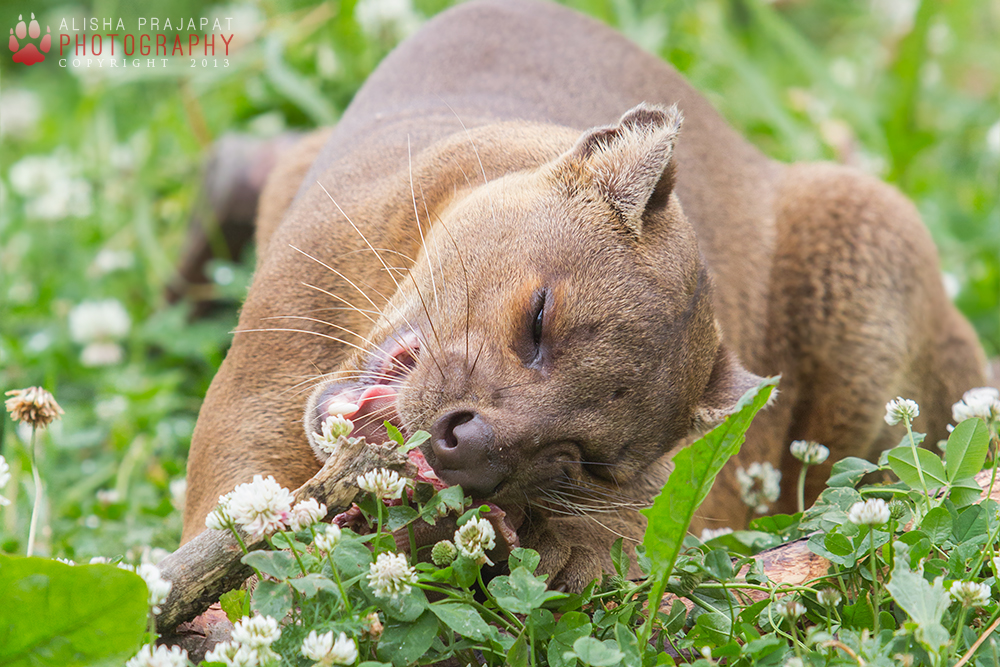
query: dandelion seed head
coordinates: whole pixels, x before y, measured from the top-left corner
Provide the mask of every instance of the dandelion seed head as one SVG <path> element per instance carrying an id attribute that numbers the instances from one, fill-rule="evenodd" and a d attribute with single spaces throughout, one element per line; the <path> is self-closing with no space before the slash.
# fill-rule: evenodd
<path id="1" fill-rule="evenodd" d="M 35 428 L 44 428 L 65 413 L 55 400 L 52 394 L 41 387 L 36 386 L 23 389 L 7 391 L 5 395 L 10 397 L 5 400 L 5 406 L 14 421 L 25 423 Z"/>

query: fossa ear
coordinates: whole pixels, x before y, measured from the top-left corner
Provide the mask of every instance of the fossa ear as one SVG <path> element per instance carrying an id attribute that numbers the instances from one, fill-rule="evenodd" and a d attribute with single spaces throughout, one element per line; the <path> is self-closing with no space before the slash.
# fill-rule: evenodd
<path id="1" fill-rule="evenodd" d="M 618 221 L 628 230 L 637 236 L 641 234 L 645 217 L 665 207 L 674 186 L 675 172 L 673 150 L 682 122 L 682 115 L 675 105 L 668 108 L 642 103 L 625 113 L 616 125 L 591 129 L 582 135 L 571 150 L 560 159 L 577 180 L 596 189 L 600 197 L 610 205 Z"/>
<path id="2" fill-rule="evenodd" d="M 708 384 L 693 414 L 693 431 L 700 432 L 710 429 L 734 412 L 739 399 L 749 390 L 757 386 L 764 379 L 745 369 L 735 355 L 728 350 L 724 344 L 720 344 Z M 778 393 L 776 389 L 771 396 L 772 401 Z"/>

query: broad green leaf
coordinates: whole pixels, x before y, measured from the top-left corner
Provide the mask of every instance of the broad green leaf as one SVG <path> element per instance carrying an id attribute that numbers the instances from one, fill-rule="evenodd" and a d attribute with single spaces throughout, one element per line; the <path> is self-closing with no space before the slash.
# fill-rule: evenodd
<path id="1" fill-rule="evenodd" d="M 770 377 L 745 394 L 737 403 L 736 411 L 710 432 L 682 450 L 673 458 L 674 468 L 661 492 L 655 499 L 652 507 L 642 510 L 648 521 L 643 543 L 653 569 L 663 582 L 671 571 L 682 546 L 694 513 L 707 495 L 724 464 L 738 452 L 753 418 L 766 403 L 779 379 Z"/>
<path id="2" fill-rule="evenodd" d="M 293 605 L 293 595 L 288 583 L 268 580 L 259 582 L 253 593 L 251 608 L 262 615 L 271 616 L 280 622 L 291 609 Z"/>
<path id="3" fill-rule="evenodd" d="M 563 598 L 565 594 L 547 590 L 544 578 L 537 578 L 524 568 L 517 568 L 508 576 L 495 577 L 487 586 L 490 593 L 495 597 L 497 604 L 507 611 L 522 614 L 528 614 L 534 609 L 541 607 L 547 600 Z"/>
<path id="4" fill-rule="evenodd" d="M 301 571 L 294 557 L 291 553 L 283 551 L 274 551 L 256 550 L 246 554 L 242 557 L 241 562 L 260 571 L 265 574 L 282 581 L 301 574 Z"/>
<path id="5" fill-rule="evenodd" d="M 807 547 L 814 553 L 836 564 L 846 567 L 853 567 L 855 562 L 854 547 L 844 535 L 834 532 L 826 533 L 818 532 L 811 535 L 807 542 Z M 832 550 L 827 546 L 828 542 L 837 550 Z"/>
<path id="6" fill-rule="evenodd" d="M 241 589 L 236 589 L 223 594 L 220 598 L 220 605 L 225 612 L 229 621 L 235 624 L 239 620 L 245 616 L 249 616 L 250 610 L 250 595 L 248 591 Z"/>
<path id="7" fill-rule="evenodd" d="M 705 558 L 705 568 L 715 579 L 721 582 L 726 582 L 733 578 L 734 572 L 731 558 L 725 549 L 715 549 L 707 554 Z"/>
<path id="8" fill-rule="evenodd" d="M 946 457 L 945 463 L 948 480 L 952 482 L 961 479 L 972 477 L 981 471 L 985 462 L 990 441 L 989 430 L 981 419 L 976 418 L 966 420 L 957 425 L 948 438 L 945 451 Z"/>
<path id="9" fill-rule="evenodd" d="M 533 574 L 540 562 L 540 555 L 535 550 L 518 547 L 512 550 L 508 558 L 508 566 L 511 571 L 519 567 L 523 567 Z"/>
<path id="10" fill-rule="evenodd" d="M 642 662 L 637 639 L 635 633 L 625 625 L 619 623 L 614 626 L 615 636 L 619 650 L 623 652 L 624 656 L 622 662 L 623 667 L 640 667 Z"/>
<path id="11" fill-rule="evenodd" d="M 390 532 L 396 531 L 418 518 L 418 511 L 412 507 L 401 505 L 387 507 L 388 517 L 386 524 L 386 529 Z"/>
<path id="12" fill-rule="evenodd" d="M 405 453 L 417 448 L 430 438 L 430 434 L 425 431 L 416 431 L 405 443 L 402 448 L 402 452 Z"/>
<path id="13" fill-rule="evenodd" d="M 606 643 L 592 637 L 582 637 L 574 642 L 573 649 L 574 656 L 585 664 L 594 667 L 609 667 L 619 664 L 625 656 L 615 645 L 612 641 Z"/>
<path id="14" fill-rule="evenodd" d="M 463 636 L 479 640 L 485 639 L 488 634 L 488 626 L 475 609 L 468 605 L 455 603 L 431 604 L 429 608 L 448 628 Z"/>
<path id="15" fill-rule="evenodd" d="M 716 612 L 700 613 L 696 620 L 695 625 L 696 629 L 700 630 L 703 636 L 708 639 L 715 645 L 720 645 L 724 643 L 728 640 L 732 625 L 730 617 L 724 614 Z"/>
<path id="16" fill-rule="evenodd" d="M 899 447 L 891 451 L 888 457 L 888 464 L 891 469 L 902 481 L 915 490 L 922 490 L 919 472 L 916 466 L 912 448 Z M 947 475 L 940 457 L 926 449 L 918 448 L 917 453 L 918 459 L 923 472 L 923 477 L 928 490 L 942 487 L 947 485 Z"/>
<path id="17" fill-rule="evenodd" d="M 333 559 L 341 576 L 348 579 L 363 573 L 368 574 L 372 560 L 371 552 L 365 544 L 356 538 L 350 539 L 342 538 L 341 542 L 336 547 L 333 554 Z"/>
<path id="18" fill-rule="evenodd" d="M 582 612 L 573 611 L 563 614 L 557 624 L 553 636 L 553 640 L 558 641 L 570 647 L 574 644 L 576 640 L 582 637 L 589 636 L 592 630 L 592 625 L 588 616 Z"/>
<path id="19" fill-rule="evenodd" d="M 388 437 L 399 446 L 404 446 L 404 437 L 398 428 L 396 427 L 388 421 L 384 421 L 383 425 L 387 432 Z"/>
<path id="20" fill-rule="evenodd" d="M 883 450 L 878 460 L 878 466 L 884 469 L 888 464 L 888 458 L 889 454 L 899 448 L 911 449 L 911 444 L 909 434 L 904 434 L 898 444 L 894 447 Z M 925 439 L 927 435 L 917 432 L 913 432 L 913 441 L 918 448 Z"/>
<path id="21" fill-rule="evenodd" d="M 620 536 L 613 544 L 610 551 L 611 559 L 616 571 L 621 578 L 627 578 L 629 567 L 630 569 L 630 559 L 623 547 L 623 540 Z"/>
<path id="22" fill-rule="evenodd" d="M 843 606 L 841 613 L 845 626 L 850 627 L 856 630 L 873 629 L 874 625 L 874 611 L 867 597 L 863 597 L 853 604 Z"/>
<path id="23" fill-rule="evenodd" d="M 374 596 L 367 579 L 363 579 L 361 585 L 365 592 L 373 601 L 377 601 L 382 610 L 390 617 L 401 621 L 408 622 L 414 621 L 424 613 L 428 606 L 426 595 L 422 589 L 412 586 L 408 592 L 402 593 L 394 597 L 384 598 L 378 598 Z"/>
<path id="24" fill-rule="evenodd" d="M 397 667 L 401 667 L 414 663 L 428 652 L 439 630 L 439 619 L 429 611 L 425 611 L 414 623 L 389 621 L 378 643 L 376 654 L 380 661 L 391 662 Z"/>
<path id="25" fill-rule="evenodd" d="M 506 657 L 506 667 L 527 667 L 531 650 L 528 645 L 528 638 L 526 632 L 522 632 L 517 638 L 509 650 Z"/>
<path id="26" fill-rule="evenodd" d="M 139 649 L 145 633 L 148 613 L 146 585 L 138 575 L 104 564 L 72 566 L 50 559 L 0 557 L 0 666 L 21 666 L 84 667 L 121 665 Z"/>
<path id="27" fill-rule="evenodd" d="M 983 490 L 974 477 L 954 480 L 951 484 L 951 490 L 949 494 L 949 499 L 959 508 L 966 507 L 979 501 L 982 496 Z"/>
<path id="28" fill-rule="evenodd" d="M 953 525 L 952 517 L 949 511 L 942 507 L 935 507 L 928 512 L 920 524 L 920 529 L 924 532 L 934 545 L 943 545 L 945 540 L 949 539 L 952 533 Z"/>
<path id="29" fill-rule="evenodd" d="M 537 641 L 538 639 L 551 637 L 554 631 L 556 623 L 554 614 L 547 609 L 540 608 L 532 611 L 526 620 L 527 625 L 531 628 Z"/>
<path id="30" fill-rule="evenodd" d="M 315 597 L 320 590 L 324 590 L 340 595 L 335 583 L 329 579 L 319 574 L 312 573 L 301 577 L 289 580 L 289 584 L 307 598 Z"/>
<path id="31" fill-rule="evenodd" d="M 421 510 L 421 518 L 432 525 L 434 525 L 437 519 L 446 515 L 450 512 L 461 513 L 464 508 L 464 493 L 460 486 L 451 486 L 440 490 L 425 504 Z"/>
<path id="32" fill-rule="evenodd" d="M 461 587 L 466 588 L 470 587 L 477 579 L 480 571 L 480 567 L 475 561 L 464 556 L 460 556 L 452 563 L 451 567 L 457 582 Z"/>
<path id="33" fill-rule="evenodd" d="M 572 650 L 572 646 L 563 643 L 554 639 L 549 641 L 547 649 L 547 656 L 550 667 L 573 667 L 579 663 L 575 654 Z"/>
<path id="34" fill-rule="evenodd" d="M 848 487 L 853 488 L 861 479 L 865 475 L 871 472 L 878 470 L 878 466 L 858 457 L 847 457 L 834 463 L 831 471 L 831 475 L 827 483 L 827 487 Z"/>
<path id="35" fill-rule="evenodd" d="M 973 505 L 962 510 L 954 521 L 952 536 L 952 540 L 957 544 L 969 542 L 977 544 L 985 543 L 987 538 L 987 519 L 986 512 L 978 505 Z"/>
<path id="36" fill-rule="evenodd" d="M 917 625 L 916 637 L 925 647 L 936 653 L 950 641 L 950 635 L 941 622 L 952 600 L 942 584 L 942 577 L 938 577 L 933 583 L 927 582 L 923 575 L 912 570 L 909 565 L 908 558 L 909 547 L 901 542 L 895 542 L 895 554 L 891 580 L 886 584 L 886 588 L 900 607 L 904 610 Z"/>

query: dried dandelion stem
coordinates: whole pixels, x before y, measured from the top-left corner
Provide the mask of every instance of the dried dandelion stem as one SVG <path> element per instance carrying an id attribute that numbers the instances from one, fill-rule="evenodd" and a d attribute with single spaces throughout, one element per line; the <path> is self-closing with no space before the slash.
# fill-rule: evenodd
<path id="1" fill-rule="evenodd" d="M 41 477 L 38 466 L 36 446 L 37 436 L 37 429 L 33 425 L 30 443 L 30 456 L 34 486 L 34 499 L 32 512 L 29 527 L 29 531 L 26 552 L 26 556 L 30 558 L 33 554 L 37 527 L 38 518 L 41 512 L 41 507 L 44 490 Z"/>
<path id="2" fill-rule="evenodd" d="M 10 397 L 5 400 L 5 407 L 14 421 L 28 423 L 32 428 L 29 449 L 35 492 L 26 551 L 27 556 L 32 556 L 36 537 L 38 518 L 41 512 L 41 507 L 44 490 L 38 466 L 37 433 L 40 428 L 44 428 L 65 413 L 55 400 L 52 394 L 41 387 L 36 387 L 9 391 L 5 394 Z"/>

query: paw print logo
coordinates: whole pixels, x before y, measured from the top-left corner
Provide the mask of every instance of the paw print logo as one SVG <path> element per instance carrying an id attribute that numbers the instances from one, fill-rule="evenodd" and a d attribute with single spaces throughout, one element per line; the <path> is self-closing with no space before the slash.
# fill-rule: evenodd
<path id="1" fill-rule="evenodd" d="M 41 40 L 38 46 L 26 39 L 29 35 L 31 40 L 37 40 L 41 34 L 39 24 L 32 12 L 30 24 L 26 25 L 23 19 L 23 15 L 19 15 L 19 23 L 10 30 L 9 48 L 13 53 L 14 62 L 22 63 L 29 66 L 45 60 L 45 54 L 51 49 L 51 32 L 50 27 L 46 25 L 46 34 Z"/>

